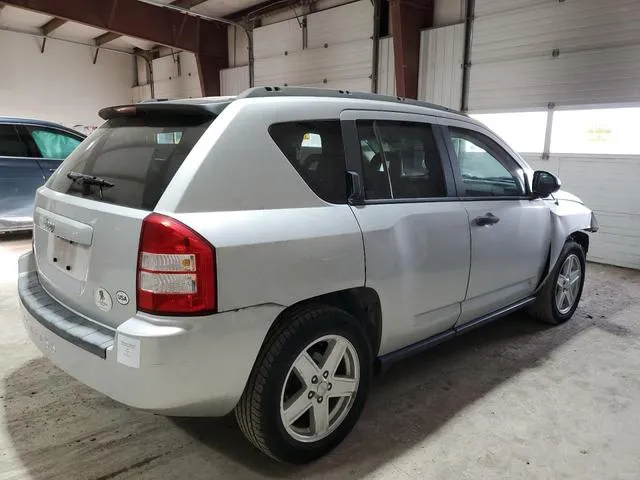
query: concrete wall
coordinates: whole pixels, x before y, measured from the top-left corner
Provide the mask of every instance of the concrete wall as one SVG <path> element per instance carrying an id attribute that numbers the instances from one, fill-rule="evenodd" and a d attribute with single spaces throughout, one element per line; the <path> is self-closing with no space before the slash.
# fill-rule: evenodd
<path id="1" fill-rule="evenodd" d="M 99 54 L 95 66 L 92 62 L 93 51 L 90 47 L 49 39 L 43 54 L 40 52 L 41 38 L 0 30 L 0 115 L 28 117 L 58 122 L 71 127 L 76 125 L 97 126 L 103 123 L 96 113 L 101 107 L 132 102 L 132 86 L 134 75 L 134 65 L 131 56 L 102 50 Z"/>

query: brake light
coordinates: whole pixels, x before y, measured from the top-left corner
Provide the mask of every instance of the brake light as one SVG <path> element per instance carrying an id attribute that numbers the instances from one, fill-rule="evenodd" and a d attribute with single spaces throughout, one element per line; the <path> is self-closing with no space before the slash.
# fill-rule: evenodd
<path id="1" fill-rule="evenodd" d="M 205 239 L 185 225 L 174 219 L 160 214 L 152 213 L 144 219 L 141 234 L 137 272 L 137 309 L 149 313 L 164 315 L 201 315 L 216 311 L 216 263 L 215 248 Z"/>

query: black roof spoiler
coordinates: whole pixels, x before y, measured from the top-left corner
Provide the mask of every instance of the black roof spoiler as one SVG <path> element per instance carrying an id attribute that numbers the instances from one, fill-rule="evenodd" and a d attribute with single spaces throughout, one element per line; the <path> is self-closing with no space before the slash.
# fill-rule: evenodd
<path id="1" fill-rule="evenodd" d="M 155 101 L 157 102 L 142 103 L 127 105 L 114 106 L 101 109 L 98 113 L 102 119 L 107 120 L 118 117 L 137 116 L 150 114 L 157 115 L 190 115 L 209 116 L 214 117 L 220 114 L 223 109 L 229 104 L 227 103 L 197 104 L 178 103 L 163 101 Z"/>

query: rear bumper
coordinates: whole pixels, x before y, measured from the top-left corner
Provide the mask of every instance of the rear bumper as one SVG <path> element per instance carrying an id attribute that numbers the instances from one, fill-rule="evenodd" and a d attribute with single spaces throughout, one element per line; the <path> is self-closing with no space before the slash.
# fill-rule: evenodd
<path id="1" fill-rule="evenodd" d="M 94 323 L 71 312 L 45 292 L 35 293 L 42 305 L 35 305 L 23 285 L 27 282 L 37 282 L 36 267 L 33 254 L 29 253 L 20 258 L 19 271 L 21 284 L 20 295 L 26 329 L 33 343 L 57 366 L 86 385 L 126 405 L 162 414 L 186 416 L 221 416 L 230 412 L 239 400 L 267 331 L 281 309 L 273 305 L 255 307 L 203 317 L 183 318 L 156 318 L 139 313 L 113 330 Z M 74 326 L 63 323 L 75 321 L 74 317 L 86 325 Z M 87 347 L 86 342 L 93 342 L 94 346 Z"/>

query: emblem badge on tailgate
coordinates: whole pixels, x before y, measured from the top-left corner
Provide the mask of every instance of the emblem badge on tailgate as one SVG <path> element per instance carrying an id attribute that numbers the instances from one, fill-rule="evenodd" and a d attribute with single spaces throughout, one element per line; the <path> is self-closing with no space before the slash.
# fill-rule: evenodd
<path id="1" fill-rule="evenodd" d="M 113 305 L 111 297 L 109 293 L 103 288 L 98 288 L 95 292 L 94 297 L 95 303 L 98 308 L 103 311 L 107 312 L 111 310 Z"/>
<path id="2" fill-rule="evenodd" d="M 50 219 L 48 217 L 44 217 L 43 221 L 42 222 L 42 228 L 47 231 L 51 233 L 53 233 L 56 227 L 55 223 Z"/>

